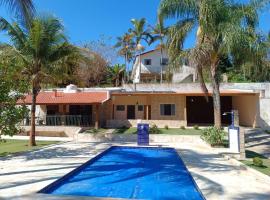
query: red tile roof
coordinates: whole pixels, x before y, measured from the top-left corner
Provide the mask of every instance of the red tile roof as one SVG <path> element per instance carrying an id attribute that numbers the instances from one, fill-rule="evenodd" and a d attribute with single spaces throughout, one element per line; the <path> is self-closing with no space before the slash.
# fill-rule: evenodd
<path id="1" fill-rule="evenodd" d="M 102 103 L 109 99 L 107 92 L 84 92 L 70 93 L 56 92 L 58 93 L 52 92 L 40 92 L 37 97 L 37 101 L 36 101 L 38 105 L 60 104 L 87 104 Z M 19 99 L 18 104 L 31 104 L 32 100 L 32 95 L 27 95 L 24 100 L 20 100 Z"/>

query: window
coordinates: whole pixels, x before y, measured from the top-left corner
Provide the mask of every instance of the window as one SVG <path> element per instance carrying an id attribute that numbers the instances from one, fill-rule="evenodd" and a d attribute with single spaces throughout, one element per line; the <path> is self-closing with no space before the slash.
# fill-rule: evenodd
<path id="1" fill-rule="evenodd" d="M 175 115 L 175 104 L 161 104 L 160 107 L 160 115 L 165 116 L 170 116 Z"/>
<path id="2" fill-rule="evenodd" d="M 117 111 L 125 111 L 125 106 L 123 105 L 117 105 L 116 108 Z"/>
<path id="3" fill-rule="evenodd" d="M 161 65 L 168 65 L 169 61 L 168 58 L 162 58 L 161 61 Z"/>
<path id="4" fill-rule="evenodd" d="M 57 105 L 48 105 L 47 108 L 47 115 L 55 115 L 59 113 L 59 106 Z"/>
<path id="5" fill-rule="evenodd" d="M 144 110 L 144 106 L 142 105 L 138 105 L 138 111 L 143 111 Z"/>
<path id="6" fill-rule="evenodd" d="M 144 65 L 151 65 L 151 59 L 144 59 Z"/>

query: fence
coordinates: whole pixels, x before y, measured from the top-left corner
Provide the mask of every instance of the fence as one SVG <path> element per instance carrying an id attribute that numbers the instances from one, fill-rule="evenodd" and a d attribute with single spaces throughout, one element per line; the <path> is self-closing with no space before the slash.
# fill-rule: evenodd
<path id="1" fill-rule="evenodd" d="M 48 115 L 44 117 L 36 117 L 36 125 L 39 126 L 88 126 L 92 125 L 92 117 L 88 115 Z M 22 125 L 27 126 L 29 126 L 31 123 L 31 118 L 29 117 L 27 117 L 23 120 Z"/>

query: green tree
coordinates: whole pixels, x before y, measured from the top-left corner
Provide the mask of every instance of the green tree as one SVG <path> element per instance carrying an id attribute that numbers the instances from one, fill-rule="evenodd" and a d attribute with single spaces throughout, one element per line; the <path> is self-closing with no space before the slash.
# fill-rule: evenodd
<path id="1" fill-rule="evenodd" d="M 136 50 L 139 54 L 139 64 L 140 62 L 139 69 L 139 77 L 141 73 L 141 53 L 143 52 L 144 48 L 141 43 L 143 41 L 145 41 L 148 45 L 151 44 L 153 38 L 148 29 L 146 29 L 146 20 L 147 19 L 143 18 L 138 20 L 136 19 L 132 19 L 131 22 L 133 26 L 133 28 L 129 29 L 129 31 L 131 34 L 135 42 Z M 139 78 L 140 80 L 140 77 Z"/>
<path id="2" fill-rule="evenodd" d="M 153 27 L 150 26 L 152 30 L 151 32 L 152 36 L 151 43 L 156 42 L 154 41 L 159 41 L 160 55 L 161 53 L 160 62 L 161 66 L 160 77 L 160 83 L 164 82 L 163 81 L 163 60 L 164 54 L 163 56 L 163 51 L 165 47 L 165 39 L 168 33 L 168 29 L 165 25 L 164 22 L 164 18 L 162 14 L 160 13 L 158 13 L 158 19 L 156 25 Z"/>
<path id="3" fill-rule="evenodd" d="M 110 80 L 112 84 L 116 87 L 120 86 L 121 80 L 123 79 L 125 71 L 125 66 L 123 65 L 117 64 L 113 66 L 107 68 L 108 70 L 108 80 Z"/>
<path id="4" fill-rule="evenodd" d="M 18 99 L 23 97 L 24 94 L 27 90 L 27 85 L 24 80 L 20 80 L 19 75 L 17 72 L 18 68 L 15 64 L 9 61 L 13 58 L 1 52 L 0 55 L 0 117 L 0 141 L 1 139 L 1 135 L 9 135 L 11 136 L 19 132 L 20 129 L 19 124 L 23 119 L 25 115 L 27 110 L 25 106 L 18 107 L 16 104 Z M 2 45 L 1 49 L 4 47 Z"/>
<path id="5" fill-rule="evenodd" d="M 31 112 L 31 127 L 29 145 L 31 146 L 36 145 L 35 138 L 35 120 L 36 102 L 36 98 L 41 88 L 44 83 L 52 82 L 55 74 L 55 63 L 78 50 L 69 44 L 64 34 L 64 28 L 60 21 L 57 18 L 48 16 L 43 17 L 35 17 L 31 22 L 31 26 L 27 27 L 24 27 L 17 23 L 13 23 L 11 24 L 3 18 L 0 18 L 0 29 L 6 31 L 11 40 L 12 46 L 7 47 L 5 51 L 9 51 L 13 56 L 17 63 L 19 63 L 23 68 L 21 72 L 23 74 L 27 77 L 31 88 L 32 97 Z"/>
<path id="6" fill-rule="evenodd" d="M 26 24 L 30 25 L 32 17 L 34 16 L 35 10 L 32 0 L 0 0 L 0 5 L 4 5 L 8 7 L 10 11 L 11 11 L 17 15 L 17 17 L 21 17 L 20 18 L 24 20 L 22 21 Z"/>
<path id="7" fill-rule="evenodd" d="M 134 56 L 135 44 L 132 39 L 133 39 L 132 35 L 128 33 L 125 33 L 123 36 L 119 37 L 117 37 L 117 41 L 114 47 L 118 49 L 118 54 L 124 57 L 125 61 L 125 65 L 127 78 L 128 82 L 129 80 L 129 64 L 132 60 Z"/>
<path id="8" fill-rule="evenodd" d="M 218 0 L 188 0 L 184 1 L 180 0 L 162 0 L 160 8 L 161 12 L 167 17 L 176 17 L 180 19 L 179 24 L 190 22 L 190 25 L 185 27 L 185 30 L 179 30 L 180 32 L 189 33 L 198 24 L 196 46 L 187 52 L 191 64 L 195 66 L 197 70 L 202 89 L 208 97 L 208 90 L 206 87 L 203 75 L 203 70 L 209 71 L 210 80 L 212 87 L 214 110 L 214 116 L 215 126 L 220 129 L 221 125 L 221 116 L 220 93 L 219 86 L 220 76 L 220 63 L 223 58 L 229 55 L 233 56 L 232 52 L 242 52 L 249 51 L 249 47 L 255 40 L 254 34 L 255 26 L 257 23 L 257 9 L 259 4 L 253 2 L 251 3 L 236 3 L 232 1 Z"/>

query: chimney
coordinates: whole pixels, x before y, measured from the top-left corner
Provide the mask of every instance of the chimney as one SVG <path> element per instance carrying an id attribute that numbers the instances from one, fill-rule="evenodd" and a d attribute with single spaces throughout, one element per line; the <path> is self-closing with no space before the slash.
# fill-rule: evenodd
<path id="1" fill-rule="evenodd" d="M 53 91 L 54 93 L 54 97 L 57 97 L 57 89 L 54 89 Z"/>

